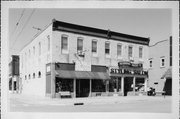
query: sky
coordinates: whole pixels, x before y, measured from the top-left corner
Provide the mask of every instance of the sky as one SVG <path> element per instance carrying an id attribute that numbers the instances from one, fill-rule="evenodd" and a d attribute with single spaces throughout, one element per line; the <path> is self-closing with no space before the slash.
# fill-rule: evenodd
<path id="1" fill-rule="evenodd" d="M 168 39 L 172 34 L 172 25 L 171 10 L 169 9 L 115 9 L 111 8 L 105 9 L 62 9 L 47 9 L 39 8 L 37 9 L 9 9 L 9 43 L 10 55 L 14 54 L 18 54 L 23 47 L 30 42 L 33 38 L 33 37 L 40 31 L 32 27 L 43 29 L 52 22 L 52 19 L 54 19 L 75 24 L 98 28 L 108 30 L 114 31 L 127 34 L 134 35 L 147 38 L 150 37 L 150 45 L 154 44 L 159 41 Z"/>

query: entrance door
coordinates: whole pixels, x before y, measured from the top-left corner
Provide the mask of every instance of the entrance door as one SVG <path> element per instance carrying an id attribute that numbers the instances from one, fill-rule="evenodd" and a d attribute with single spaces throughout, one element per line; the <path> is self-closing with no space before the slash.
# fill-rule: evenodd
<path id="1" fill-rule="evenodd" d="M 124 80 L 124 96 L 127 96 L 127 93 L 131 91 L 133 91 L 132 85 L 133 83 L 133 77 L 125 77 Z"/>
<path id="2" fill-rule="evenodd" d="M 76 97 L 88 97 L 89 96 L 90 86 L 90 80 L 88 79 L 77 79 L 76 82 Z"/>

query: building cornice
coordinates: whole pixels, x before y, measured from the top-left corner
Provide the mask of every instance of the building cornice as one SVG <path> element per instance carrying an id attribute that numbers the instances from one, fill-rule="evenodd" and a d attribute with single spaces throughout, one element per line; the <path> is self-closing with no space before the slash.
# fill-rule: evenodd
<path id="1" fill-rule="evenodd" d="M 148 38 L 141 37 L 127 34 L 124 34 L 108 30 L 99 29 L 85 26 L 73 24 L 60 21 L 54 20 L 53 21 L 53 31 L 62 31 L 74 33 L 79 34 L 92 36 L 97 37 L 114 40 L 133 43 L 144 45 L 149 45 L 149 43 L 150 39 Z"/>

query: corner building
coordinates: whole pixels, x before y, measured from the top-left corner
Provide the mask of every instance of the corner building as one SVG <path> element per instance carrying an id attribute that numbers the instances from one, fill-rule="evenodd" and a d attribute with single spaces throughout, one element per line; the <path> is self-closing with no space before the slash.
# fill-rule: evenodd
<path id="1" fill-rule="evenodd" d="M 63 92 L 69 93 L 73 98 L 79 97 L 102 96 L 106 96 L 131 95 L 136 95 L 141 93 L 146 92 L 146 88 L 148 83 L 148 74 L 147 70 L 148 66 L 148 52 L 149 38 L 146 38 L 119 33 L 108 30 L 104 30 L 100 29 L 63 22 L 53 19 L 51 24 L 44 30 L 35 37 L 28 45 L 24 47 L 20 53 L 20 69 L 22 81 L 22 93 L 36 95 L 55 97 L 57 97 Z"/>

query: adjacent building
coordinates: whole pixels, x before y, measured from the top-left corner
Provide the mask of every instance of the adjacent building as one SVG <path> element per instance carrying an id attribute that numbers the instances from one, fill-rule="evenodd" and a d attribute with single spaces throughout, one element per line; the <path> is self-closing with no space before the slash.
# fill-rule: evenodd
<path id="1" fill-rule="evenodd" d="M 22 93 L 34 95 L 56 97 L 59 93 L 64 92 L 69 92 L 72 97 L 106 96 L 117 95 L 136 95 L 143 94 L 146 90 L 148 82 L 148 73 L 149 63 L 148 58 L 149 54 L 148 48 L 149 42 L 149 38 L 147 38 L 125 34 L 120 33 L 112 31 L 89 27 L 80 25 L 58 21 L 54 19 L 50 25 L 34 38 L 33 38 L 31 42 L 22 49 L 20 53 L 20 76 L 22 79 Z"/>
<path id="2" fill-rule="evenodd" d="M 160 41 L 149 47 L 150 52 L 149 63 L 149 86 L 155 88 L 157 92 L 160 92 L 165 91 L 167 96 L 172 94 L 172 37 L 171 37 L 166 40 L 164 40 Z"/>
<path id="3" fill-rule="evenodd" d="M 19 56 L 17 55 L 12 55 L 11 58 L 9 65 L 9 90 L 13 93 L 19 93 L 21 89 L 20 90 L 21 83 L 19 75 Z"/>

